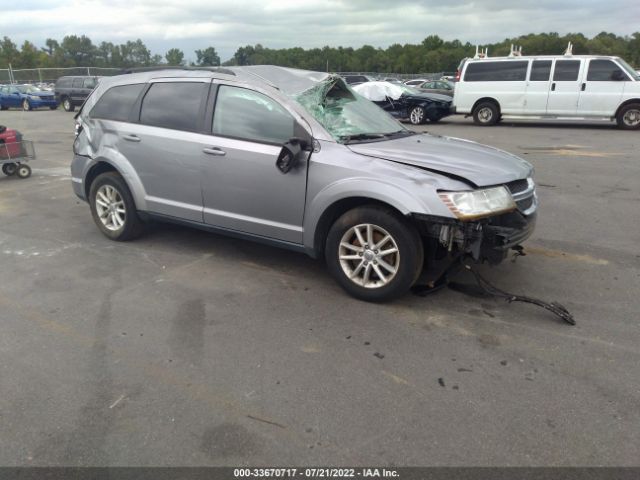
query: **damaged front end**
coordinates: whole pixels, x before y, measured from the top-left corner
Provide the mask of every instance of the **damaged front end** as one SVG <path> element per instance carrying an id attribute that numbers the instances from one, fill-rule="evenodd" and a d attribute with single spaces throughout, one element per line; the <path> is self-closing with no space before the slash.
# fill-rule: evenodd
<path id="1" fill-rule="evenodd" d="M 476 219 L 465 220 L 414 213 L 413 218 L 423 239 L 425 250 L 425 268 L 421 277 L 421 282 L 431 286 L 440 279 L 458 260 L 469 259 L 477 263 L 499 264 L 508 256 L 510 249 L 520 253 L 522 249 L 521 243 L 531 236 L 535 228 L 537 213 L 537 198 L 533 181 L 529 179 L 516 181 L 505 185 L 514 200 L 514 208 L 508 211 Z"/>

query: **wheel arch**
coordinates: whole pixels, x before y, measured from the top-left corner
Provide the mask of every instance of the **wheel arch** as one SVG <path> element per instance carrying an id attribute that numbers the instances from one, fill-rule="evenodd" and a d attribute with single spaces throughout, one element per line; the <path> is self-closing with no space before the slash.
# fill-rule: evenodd
<path id="1" fill-rule="evenodd" d="M 614 113 L 613 118 L 617 118 L 622 108 L 632 104 L 636 104 L 640 105 L 640 98 L 632 98 L 627 100 L 626 100 L 620 104 L 616 110 L 615 115 Z"/>
<path id="2" fill-rule="evenodd" d="M 96 177 L 103 173 L 110 172 L 115 172 L 121 176 L 129 189 L 134 200 L 137 210 L 146 210 L 146 204 L 144 190 L 141 182 L 133 170 L 130 172 L 123 168 L 104 158 L 99 158 L 89 168 L 84 176 L 84 190 L 86 198 L 89 199 L 89 194 L 92 184 Z"/>
<path id="3" fill-rule="evenodd" d="M 499 115 L 501 111 L 501 107 L 499 101 L 492 97 L 482 97 L 475 102 L 472 107 L 471 112 L 473 114 L 478 106 L 483 103 L 486 102 L 490 102 L 495 104 L 498 110 Z"/>

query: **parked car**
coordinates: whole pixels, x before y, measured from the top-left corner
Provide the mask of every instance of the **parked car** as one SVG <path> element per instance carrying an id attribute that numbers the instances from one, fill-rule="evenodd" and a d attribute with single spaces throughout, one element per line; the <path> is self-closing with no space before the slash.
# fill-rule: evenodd
<path id="1" fill-rule="evenodd" d="M 400 84 L 402 84 L 402 81 L 394 77 L 386 77 L 388 78 L 384 78 L 383 81 L 391 83 Z"/>
<path id="2" fill-rule="evenodd" d="M 419 90 L 403 85 L 392 84 L 388 82 L 369 82 L 352 87 L 355 91 L 373 102 L 396 118 L 401 119 L 408 119 L 411 123 L 416 125 L 424 123 L 428 120 L 432 122 L 437 122 L 442 118 L 451 114 L 451 97 L 441 95 L 424 93 Z"/>
<path id="3" fill-rule="evenodd" d="M 619 127 L 625 129 L 640 129 L 640 76 L 622 58 L 609 56 L 564 56 L 502 57 L 464 60 L 459 70 L 461 77 L 455 88 L 454 105 L 457 113 L 472 115 L 475 123 L 483 126 L 494 125 L 504 116 L 511 115 L 544 117 L 548 118 L 569 117 L 615 119 Z"/>
<path id="4" fill-rule="evenodd" d="M 373 80 L 369 77 L 365 75 L 345 75 L 342 77 L 346 83 L 352 85 L 356 85 L 358 84 L 372 81 Z"/>
<path id="5" fill-rule="evenodd" d="M 404 85 L 415 87 L 423 83 L 429 81 L 426 79 L 413 79 L 404 82 Z"/>
<path id="6" fill-rule="evenodd" d="M 80 106 L 98 84 L 100 77 L 94 76 L 63 76 L 58 79 L 55 85 L 55 93 L 56 97 L 63 107 L 65 111 L 72 112 L 76 106 Z"/>
<path id="7" fill-rule="evenodd" d="M 451 97 L 453 97 L 454 93 L 454 84 L 450 82 L 443 80 L 439 80 L 435 81 L 429 81 L 421 84 L 416 87 L 422 92 L 429 93 L 434 93 Z"/>
<path id="8" fill-rule="evenodd" d="M 402 295 L 418 280 L 428 282 L 440 278 L 448 265 L 464 257 L 469 261 L 499 263 L 514 248 L 531 235 L 535 224 L 537 204 L 532 165 L 514 155 L 472 142 L 411 131 L 354 91 L 337 75 L 267 66 L 254 66 L 204 70 L 166 70 L 127 74 L 103 79 L 77 115 L 78 126 L 71 169 L 73 190 L 78 197 L 89 202 L 91 213 L 99 230 L 111 240 L 129 240 L 140 234 L 147 219 L 180 223 L 210 231 L 271 244 L 324 259 L 339 284 L 353 296 L 370 301 L 388 300 Z"/>
<path id="9" fill-rule="evenodd" d="M 5 110 L 12 108 L 21 108 L 26 111 L 38 108 L 45 107 L 54 110 L 59 106 L 53 94 L 50 92 L 43 91 L 37 87 L 32 85 L 4 85 L 0 87 L 0 109 Z"/>

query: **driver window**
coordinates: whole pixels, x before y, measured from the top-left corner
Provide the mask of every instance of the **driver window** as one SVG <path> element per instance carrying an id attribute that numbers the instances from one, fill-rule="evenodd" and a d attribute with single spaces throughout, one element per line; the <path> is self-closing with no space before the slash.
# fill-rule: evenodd
<path id="1" fill-rule="evenodd" d="M 294 136 L 295 119 L 280 104 L 265 95 L 248 89 L 223 85 L 218 90 L 214 113 L 212 133 L 217 135 L 262 143 L 281 145 Z"/>

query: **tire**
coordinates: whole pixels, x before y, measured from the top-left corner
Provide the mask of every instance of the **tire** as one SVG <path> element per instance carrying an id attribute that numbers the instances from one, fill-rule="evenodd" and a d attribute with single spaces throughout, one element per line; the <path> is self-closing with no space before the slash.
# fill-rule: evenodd
<path id="1" fill-rule="evenodd" d="M 616 116 L 616 121 L 619 128 L 627 130 L 635 130 L 640 129 L 640 104 L 636 103 L 623 106 Z"/>
<path id="2" fill-rule="evenodd" d="M 2 172 L 7 176 L 11 176 L 15 174 L 17 169 L 17 165 L 14 163 L 6 163 L 2 165 Z"/>
<path id="3" fill-rule="evenodd" d="M 25 164 L 21 164 L 17 166 L 16 174 L 19 178 L 24 179 L 28 178 L 31 176 L 32 172 L 31 168 L 27 165 Z"/>
<path id="4" fill-rule="evenodd" d="M 372 205 L 355 208 L 342 215 L 332 226 L 327 236 L 325 248 L 325 257 L 329 271 L 339 284 L 351 295 L 361 300 L 377 302 L 388 301 L 399 297 L 406 293 L 415 282 L 422 270 L 424 255 L 421 238 L 415 228 L 402 217 L 391 209 Z M 370 237 L 380 248 L 370 248 Z M 364 245 L 360 242 L 356 228 L 364 241 Z M 390 252 L 385 255 L 380 254 L 385 251 Z"/>
<path id="5" fill-rule="evenodd" d="M 121 176 L 114 172 L 106 172 L 96 177 L 90 187 L 89 200 L 91 212 L 95 223 L 103 234 L 111 240 L 120 241 L 127 241 L 137 237 L 143 232 L 143 224 L 137 214 L 136 207 L 129 189 Z"/>
<path id="6" fill-rule="evenodd" d="M 27 99 L 24 99 L 22 103 L 22 107 L 23 111 L 29 111 L 32 109 L 31 105 Z"/>
<path id="7" fill-rule="evenodd" d="M 63 97 L 62 100 L 62 105 L 64 110 L 68 112 L 73 112 L 75 108 L 70 98 L 68 97 Z"/>
<path id="8" fill-rule="evenodd" d="M 50 106 L 50 108 L 49 106 L 50 110 L 57 110 L 58 106 Z"/>
<path id="9" fill-rule="evenodd" d="M 426 119 L 425 109 L 419 106 L 415 106 L 417 107 L 412 108 L 409 114 L 409 120 L 411 124 L 416 125 L 423 124 Z"/>
<path id="10" fill-rule="evenodd" d="M 500 117 L 500 113 L 497 104 L 493 102 L 482 102 L 476 106 L 473 112 L 473 119 L 475 124 L 481 126 L 490 126 L 494 125 L 499 121 Z"/>

